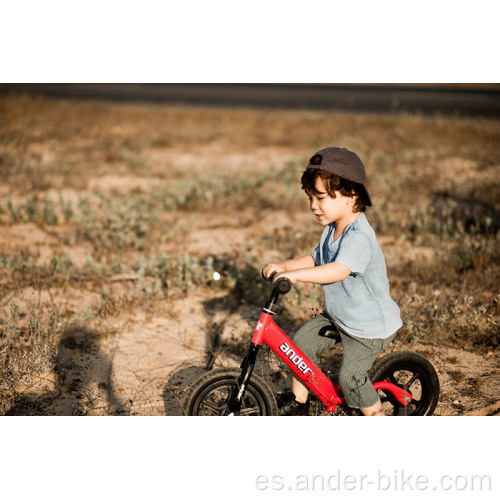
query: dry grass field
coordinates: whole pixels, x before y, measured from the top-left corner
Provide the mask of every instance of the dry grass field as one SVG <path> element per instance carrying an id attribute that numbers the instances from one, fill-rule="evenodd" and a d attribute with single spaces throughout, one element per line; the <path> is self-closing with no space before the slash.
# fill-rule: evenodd
<path id="1" fill-rule="evenodd" d="M 298 179 L 308 159 L 317 150 L 334 144 L 357 151 L 366 166 L 374 207 L 366 212 L 385 253 L 393 295 L 401 307 L 404 325 L 390 350 L 410 349 L 428 356 L 439 373 L 442 389 L 436 415 L 497 414 L 500 408 L 499 325 L 499 210 L 500 121 L 403 114 L 387 115 L 123 105 L 2 95 L 0 107 L 0 415 L 179 415 L 179 400 L 189 381 L 208 366 L 232 366 L 238 364 L 269 288 L 259 277 L 265 262 L 310 253 L 323 229 L 312 217 Z M 283 301 L 287 311 L 277 320 L 290 333 L 321 309 L 321 287 L 300 284 Z M 324 355 L 324 365 L 338 366 L 339 352 Z"/>

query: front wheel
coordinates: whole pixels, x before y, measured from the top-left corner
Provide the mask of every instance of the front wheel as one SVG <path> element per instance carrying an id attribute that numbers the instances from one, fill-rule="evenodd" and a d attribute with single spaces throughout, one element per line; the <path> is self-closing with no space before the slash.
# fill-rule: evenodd
<path id="1" fill-rule="evenodd" d="M 440 387 L 438 376 L 432 364 L 425 358 L 417 353 L 406 351 L 401 351 L 388 354 L 378 359 L 370 370 L 369 375 L 372 383 L 385 380 L 401 387 L 412 394 L 412 401 L 406 406 L 401 405 L 389 391 L 379 390 L 379 395 L 385 411 L 386 415 L 399 416 L 428 416 L 432 414 L 438 402 Z"/>
<path id="2" fill-rule="evenodd" d="M 183 406 L 186 415 L 195 416 L 223 416 L 229 414 L 228 404 L 235 391 L 239 390 L 238 381 L 242 370 L 235 368 L 213 370 L 203 375 L 187 390 Z M 247 387 L 238 416 L 261 416 L 278 415 L 276 401 L 270 389 L 264 381 L 256 375 L 252 375 Z"/>

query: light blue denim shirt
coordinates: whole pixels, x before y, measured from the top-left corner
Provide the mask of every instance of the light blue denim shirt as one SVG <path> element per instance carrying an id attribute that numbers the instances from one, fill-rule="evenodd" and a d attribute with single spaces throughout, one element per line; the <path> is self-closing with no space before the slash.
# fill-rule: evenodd
<path id="1" fill-rule="evenodd" d="M 365 216 L 362 212 L 356 221 L 348 225 L 343 234 L 334 241 L 335 222 L 325 227 L 320 242 L 311 254 L 317 266 L 336 261 L 343 264 L 351 270 L 351 275 L 342 281 L 323 285 L 325 300 L 325 310 L 332 317 L 339 328 L 349 334 L 365 338 L 387 338 L 396 332 L 403 324 L 400 315 L 399 307 L 391 297 L 384 256 L 378 243 L 374 232 Z"/>

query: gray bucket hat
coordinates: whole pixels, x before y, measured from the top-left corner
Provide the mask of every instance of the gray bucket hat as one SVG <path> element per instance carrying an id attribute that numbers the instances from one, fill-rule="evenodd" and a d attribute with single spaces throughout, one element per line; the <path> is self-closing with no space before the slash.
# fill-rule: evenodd
<path id="1" fill-rule="evenodd" d="M 309 161 L 308 169 L 317 169 L 331 173 L 361 185 L 364 192 L 364 201 L 367 206 L 372 206 L 372 202 L 366 187 L 367 179 L 364 165 L 358 156 L 354 153 L 345 148 L 329 147 L 319 151 L 313 155 Z"/>

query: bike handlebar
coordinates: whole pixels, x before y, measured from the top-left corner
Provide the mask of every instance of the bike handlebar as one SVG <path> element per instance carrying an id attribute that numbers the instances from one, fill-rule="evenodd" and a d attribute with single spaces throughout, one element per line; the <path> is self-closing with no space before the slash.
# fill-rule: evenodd
<path id="1" fill-rule="evenodd" d="M 273 288 L 279 292 L 281 294 L 285 294 L 289 293 L 292 287 L 292 283 L 289 279 L 285 277 L 280 277 L 276 282 L 272 284 Z M 269 280 L 266 279 L 263 273 L 262 274 L 263 277 L 268 281 L 272 281 L 274 275 L 278 273 L 275 271 L 270 275 Z"/>
<path id="2" fill-rule="evenodd" d="M 274 284 L 273 282 L 273 287 L 277 290 L 282 294 L 286 294 L 290 291 L 292 287 L 292 283 L 289 279 L 285 277 L 280 277 Z"/>

